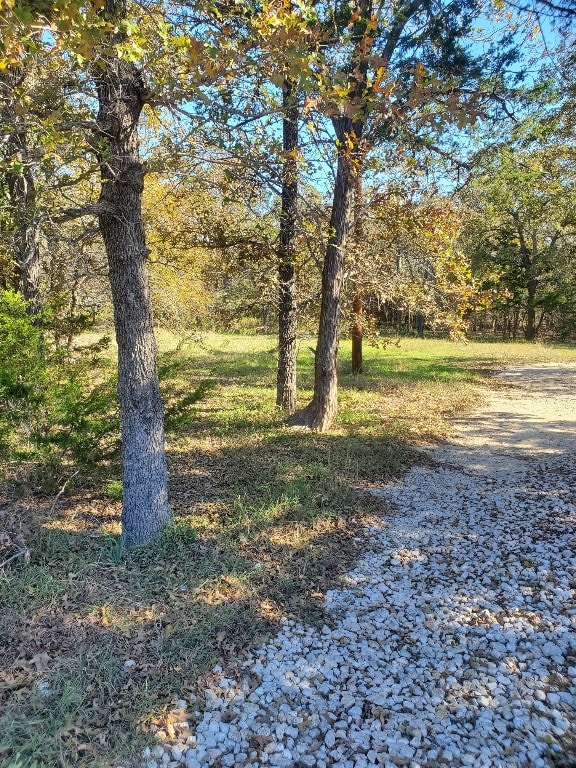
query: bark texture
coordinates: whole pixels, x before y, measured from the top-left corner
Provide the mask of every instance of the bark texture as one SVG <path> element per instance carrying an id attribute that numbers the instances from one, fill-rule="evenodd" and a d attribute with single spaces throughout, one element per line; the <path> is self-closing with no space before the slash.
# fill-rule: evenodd
<path id="1" fill-rule="evenodd" d="M 337 138 L 338 156 L 330 224 L 330 231 L 323 265 L 321 306 L 317 344 L 315 356 L 315 374 L 313 400 L 301 411 L 296 413 L 288 420 L 289 424 L 304 424 L 314 431 L 325 432 L 332 426 L 337 414 L 337 360 L 340 330 L 341 297 L 344 278 L 345 249 L 351 216 L 355 180 L 361 168 L 362 140 L 370 106 L 366 99 L 368 88 L 367 74 L 372 46 L 374 41 L 373 32 L 369 25 L 372 14 L 371 0 L 359 0 L 357 17 L 352 30 L 354 45 L 349 64 L 348 97 L 346 108 L 331 118 Z M 392 52 L 405 22 L 401 21 L 400 26 L 394 25 L 384 49 L 384 59 L 389 60 L 391 53 L 387 50 L 392 41 Z"/>
<path id="2" fill-rule="evenodd" d="M 10 66 L 0 73 L 0 93 L 3 157 L 9 164 L 9 169 L 6 174 L 6 181 L 12 217 L 13 239 L 13 249 L 16 272 L 14 282 L 27 301 L 29 314 L 37 316 L 41 310 L 40 280 L 41 272 L 41 256 L 39 240 L 39 227 L 37 213 L 37 198 L 28 141 L 28 127 L 22 110 L 19 106 L 18 91 L 23 88 L 26 74 L 24 68 L 19 66 Z"/>
<path id="3" fill-rule="evenodd" d="M 296 152 L 298 145 L 298 128 L 299 110 L 295 82 L 287 78 L 283 87 L 283 149 L 284 153 L 278 259 L 279 293 L 278 328 L 279 350 L 277 377 L 277 404 L 291 414 L 296 410 L 296 363 L 297 301 L 295 267 L 295 237 L 297 217 L 298 167 Z"/>
<path id="4" fill-rule="evenodd" d="M 121 420 L 123 499 L 122 523 L 124 542 L 128 548 L 155 538 L 170 519 L 167 485 L 167 471 L 164 445 L 163 408 L 157 373 L 157 356 L 146 262 L 147 253 L 141 207 L 144 178 L 143 167 L 140 159 L 137 126 L 146 95 L 140 74 L 133 64 L 111 56 L 100 60 L 95 76 L 99 103 L 98 125 L 104 140 L 101 161 L 102 190 L 100 200 L 111 213 L 100 214 L 99 224 L 108 257 L 118 354 L 118 387 Z M 123 4 L 108 0 L 106 11 L 115 17 L 123 15 Z"/>
<path id="5" fill-rule="evenodd" d="M 311 404 L 308 420 L 311 429 L 321 432 L 328 430 L 332 426 L 337 414 L 337 358 L 339 345 L 341 297 L 344 275 L 345 242 L 348 231 L 353 197 L 354 181 L 349 152 L 343 148 L 339 152 L 333 202 L 330 223 L 330 233 L 324 261 L 322 279 L 322 300 L 315 360 L 314 396 Z M 339 125 L 343 138 L 352 131 L 341 130 L 346 126 Z M 340 122 L 348 122 L 347 118 L 339 118 Z M 345 142 L 341 138 L 341 145 Z"/>

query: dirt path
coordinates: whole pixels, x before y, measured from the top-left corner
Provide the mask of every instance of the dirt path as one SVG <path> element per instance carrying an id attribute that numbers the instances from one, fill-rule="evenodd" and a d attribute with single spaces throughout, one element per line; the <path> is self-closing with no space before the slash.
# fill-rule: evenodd
<path id="1" fill-rule="evenodd" d="M 325 599 L 332 621 L 320 631 L 286 620 L 278 635 L 254 651 L 231 678 L 218 669 L 187 741 L 161 744 L 147 762 L 153 768 L 162 761 L 174 766 L 275 766 L 328 768 L 474 766 L 479 768 L 575 766 L 572 725 L 576 720 L 575 481 L 576 365 L 542 365 L 510 368 L 500 377 L 512 386 L 493 394 L 480 411 L 458 423 L 453 443 L 431 449 L 432 465 L 415 467 L 397 484 L 376 491 L 388 510 L 384 526 L 371 530 L 371 550 Z"/>
<path id="2" fill-rule="evenodd" d="M 570 463 L 567 455 L 576 451 L 576 364 L 546 364 L 510 367 L 496 377 L 509 387 L 490 394 L 488 402 L 477 412 L 455 423 L 457 428 L 449 446 L 434 449 L 433 455 L 438 461 L 447 460 L 481 472 L 493 470 L 498 473 L 521 468 L 522 462 L 533 457 L 557 457 L 557 464 Z"/>

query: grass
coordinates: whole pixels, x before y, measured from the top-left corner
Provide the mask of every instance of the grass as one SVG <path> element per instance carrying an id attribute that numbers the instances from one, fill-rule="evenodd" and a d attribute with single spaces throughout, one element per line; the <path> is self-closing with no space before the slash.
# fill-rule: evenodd
<path id="1" fill-rule="evenodd" d="M 1 577 L 0 656 L 0 765 L 9 768 L 138 766 L 141 749 L 152 740 L 151 727 L 169 732 L 173 702 L 196 693 L 199 681 L 216 662 L 227 664 L 266 634 L 285 613 L 310 622 L 325 622 L 321 607 L 323 593 L 362 551 L 361 525 L 378 522 L 383 511 L 365 490 L 398 476 L 417 459 L 417 445 L 447 437 L 451 420 L 479 403 L 490 372 L 509 362 L 576 361 L 574 348 L 518 344 L 456 344 L 442 341 L 404 340 L 400 345 L 366 349 L 365 373 L 355 378 L 349 374 L 349 344 L 341 345 L 340 412 L 336 429 L 324 436 L 286 428 L 274 401 L 276 351 L 274 338 L 208 335 L 184 343 L 167 333 L 160 334 L 163 370 L 170 375 L 164 392 L 175 427 L 168 444 L 174 524 L 151 545 L 126 554 L 118 544 L 121 487 L 113 464 L 105 474 L 77 476 L 58 500 L 35 493 L 9 499 L 0 510 L 4 522 L 15 520 L 33 553 L 29 565 L 18 562 Z M 312 342 L 302 341 L 299 356 L 300 402 L 305 403 L 311 393 L 313 369 Z"/>

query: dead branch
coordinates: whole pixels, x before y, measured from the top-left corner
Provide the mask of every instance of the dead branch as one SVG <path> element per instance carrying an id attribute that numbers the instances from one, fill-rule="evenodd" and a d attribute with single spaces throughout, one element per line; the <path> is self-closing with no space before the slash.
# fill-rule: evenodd
<path id="1" fill-rule="evenodd" d="M 59 500 L 63 494 L 69 482 L 77 475 L 78 475 L 80 470 L 75 471 L 64 483 L 59 491 L 55 497 L 52 503 L 50 510 L 50 516 L 54 513 L 56 506 Z"/>
<path id="2" fill-rule="evenodd" d="M 13 555 L 5 560 L 0 564 L 0 570 L 2 570 L 12 561 L 19 557 L 24 556 L 25 562 L 27 565 L 30 560 L 30 550 L 27 548 L 23 548 Z"/>

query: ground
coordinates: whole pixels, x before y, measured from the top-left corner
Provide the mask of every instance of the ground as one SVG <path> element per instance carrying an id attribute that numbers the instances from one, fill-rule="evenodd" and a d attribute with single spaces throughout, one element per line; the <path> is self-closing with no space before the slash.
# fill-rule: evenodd
<path id="1" fill-rule="evenodd" d="M 159 541 L 132 554 L 119 548 L 119 485 L 115 463 L 77 469 L 65 455 L 56 466 L 23 466 L 17 462 L 5 467 L 5 499 L 0 509 L 1 527 L 22 536 L 31 553 L 29 564 L 20 558 L 6 568 L 0 581 L 0 765 L 21 768 L 139 765 L 144 746 L 154 747 L 153 730 L 171 729 L 174 702 L 201 693 L 216 664 L 224 667 L 276 632 L 284 619 L 313 629 L 327 622 L 325 597 L 372 543 L 387 509 L 371 491 L 432 460 L 423 450 L 451 435 L 454 417 L 462 416 L 494 392 L 508 392 L 510 383 L 492 376 L 508 362 L 576 361 L 574 348 L 537 345 L 456 344 L 444 341 L 408 340 L 366 350 L 366 374 L 350 376 L 347 343 L 342 344 L 340 375 L 340 417 L 330 435 L 311 435 L 286 429 L 274 404 L 275 350 L 273 338 L 205 335 L 186 341 L 164 333 L 162 369 L 171 373 L 163 388 L 170 407 L 189 391 L 209 382 L 203 397 L 180 418 L 168 441 L 174 523 Z M 310 397 L 313 359 L 304 340 L 299 355 L 300 402 Z"/>
<path id="2" fill-rule="evenodd" d="M 388 507 L 380 525 L 371 531 L 371 545 L 355 568 L 341 578 L 341 588 L 328 591 L 324 603 L 331 620 L 319 629 L 286 618 L 279 633 L 254 650 L 240 666 L 218 667 L 201 693 L 201 704 L 183 701 L 175 732 L 158 734 L 160 743 L 143 763 L 154 768 L 159 760 L 174 766 L 309 766 L 347 768 L 370 766 L 521 766 L 576 765 L 572 726 L 576 715 L 576 602 L 574 598 L 576 504 L 573 466 L 576 402 L 576 366 L 547 365 L 508 368 L 499 378 L 514 388 L 493 395 L 481 410 L 461 422 L 450 443 L 429 451 L 430 464 L 411 469 L 401 482 L 371 491 Z"/>

